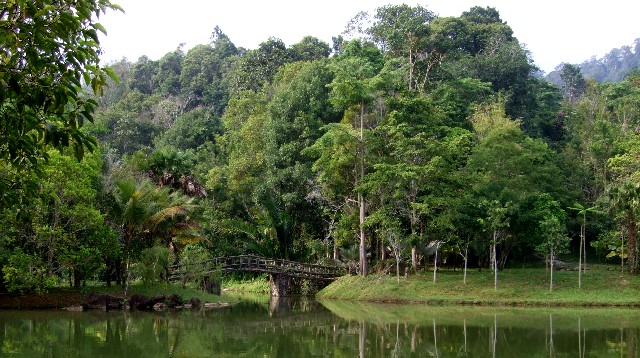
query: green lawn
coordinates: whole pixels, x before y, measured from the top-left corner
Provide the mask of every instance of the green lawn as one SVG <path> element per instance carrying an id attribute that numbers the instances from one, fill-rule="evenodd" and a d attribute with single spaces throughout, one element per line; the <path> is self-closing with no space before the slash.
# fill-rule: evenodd
<path id="1" fill-rule="evenodd" d="M 481 272 L 474 270 L 467 273 L 467 285 L 463 284 L 463 274 L 461 270 L 454 271 L 444 270 L 438 272 L 436 285 L 433 281 L 433 272 L 425 272 L 401 278 L 399 285 L 395 276 L 379 275 L 370 275 L 364 278 L 357 276 L 346 276 L 339 279 L 318 293 L 317 297 L 321 299 L 335 299 L 377 302 L 411 302 L 449 304 L 516 305 L 594 306 L 640 306 L 640 276 L 623 274 L 615 266 L 590 265 L 588 271 L 583 274 L 582 290 L 578 288 L 578 271 L 555 271 L 555 289 L 549 292 L 549 273 L 543 268 L 506 269 L 498 274 L 498 290 L 494 289 L 493 275 L 488 269 Z"/>

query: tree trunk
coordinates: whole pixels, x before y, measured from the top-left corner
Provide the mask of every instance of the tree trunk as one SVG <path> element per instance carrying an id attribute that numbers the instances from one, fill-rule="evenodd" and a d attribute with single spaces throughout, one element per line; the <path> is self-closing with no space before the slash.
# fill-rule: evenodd
<path id="1" fill-rule="evenodd" d="M 621 255 L 620 253 L 621 259 L 621 273 L 624 273 L 624 236 L 621 232 Z"/>
<path id="2" fill-rule="evenodd" d="M 497 238 L 498 234 L 497 231 L 494 231 L 493 240 L 494 238 L 493 247 L 493 253 L 494 275 L 494 289 L 497 290 L 498 286 L 498 277 L 497 254 L 496 250 L 497 242 Z"/>
<path id="3" fill-rule="evenodd" d="M 433 283 L 434 285 L 437 283 L 437 279 L 436 274 L 437 276 L 437 269 L 438 255 L 439 243 L 438 245 L 437 243 L 436 248 L 434 263 L 434 270 Z"/>
<path id="4" fill-rule="evenodd" d="M 628 216 L 628 230 L 629 234 L 628 245 L 628 254 L 629 258 L 628 260 L 629 272 L 634 275 L 637 271 L 637 261 L 636 238 L 636 231 L 635 218 L 630 213 Z"/>
<path id="5" fill-rule="evenodd" d="M 550 266 L 550 291 L 553 291 L 554 283 L 554 251 L 552 247 L 550 250 L 550 261 L 551 259 Z"/>
<path id="6" fill-rule="evenodd" d="M 581 288 L 582 284 L 582 270 L 583 252 L 584 232 L 584 222 L 581 228 L 580 242 L 579 249 L 579 278 L 579 288 Z"/>
<path id="7" fill-rule="evenodd" d="M 360 209 L 359 217 L 360 231 L 360 267 L 362 276 L 366 276 L 368 272 L 366 253 L 366 242 L 364 226 L 365 216 L 365 203 L 363 195 L 360 191 L 358 194 L 358 198 Z M 360 110 L 361 110 L 360 117 L 360 183 L 362 183 L 365 174 L 364 159 L 365 150 L 364 135 L 364 103 L 361 103 Z"/>
<path id="8" fill-rule="evenodd" d="M 360 239 L 359 252 L 360 272 L 362 276 L 367 276 L 367 268 L 366 247 L 366 241 L 364 227 L 364 222 L 365 216 L 364 214 L 365 210 L 365 206 L 364 199 L 362 193 L 358 193 L 358 199 L 360 203 Z"/>
<path id="9" fill-rule="evenodd" d="M 467 273 L 468 263 L 468 244 L 465 248 L 464 255 L 464 269 L 463 280 L 463 284 L 467 285 L 466 284 Z M 466 336 L 465 337 L 466 339 Z"/>
<path id="10" fill-rule="evenodd" d="M 411 257 L 412 267 L 415 274 L 417 271 L 417 248 L 414 244 L 411 249 Z"/>
<path id="11" fill-rule="evenodd" d="M 587 251 L 586 246 L 586 224 L 585 226 L 583 238 L 583 242 L 584 241 L 582 246 L 583 248 L 583 270 L 586 274 L 587 265 L 586 258 Z"/>
<path id="12" fill-rule="evenodd" d="M 82 276 L 79 270 L 75 268 L 73 270 L 73 285 L 75 289 L 76 289 L 80 288 L 82 279 Z"/>

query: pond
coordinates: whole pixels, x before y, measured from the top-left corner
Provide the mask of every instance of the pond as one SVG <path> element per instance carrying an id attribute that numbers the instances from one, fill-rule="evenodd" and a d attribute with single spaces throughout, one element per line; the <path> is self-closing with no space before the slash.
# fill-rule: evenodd
<path id="1" fill-rule="evenodd" d="M 423 305 L 387 305 L 305 300 L 284 300 L 270 303 L 268 297 L 259 296 L 243 299 L 242 303 L 221 309 L 150 312 L 0 311 L 0 356 L 22 357 L 372 357 L 638 357 L 640 350 L 640 311 L 628 309 L 561 309 L 473 307 L 435 307 Z"/>

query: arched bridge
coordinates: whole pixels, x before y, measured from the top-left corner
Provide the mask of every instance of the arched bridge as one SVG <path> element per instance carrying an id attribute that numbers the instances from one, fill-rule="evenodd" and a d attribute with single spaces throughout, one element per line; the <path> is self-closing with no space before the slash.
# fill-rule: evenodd
<path id="1" fill-rule="evenodd" d="M 169 281 L 176 281 L 184 280 L 190 277 L 200 277 L 209 275 L 219 270 L 225 273 L 236 271 L 248 271 L 270 273 L 270 278 L 271 292 L 272 296 L 287 296 L 289 291 L 290 281 L 291 278 L 298 278 L 315 281 L 330 282 L 345 274 L 345 270 L 340 267 L 302 263 L 280 259 L 273 259 L 250 255 L 219 257 L 195 263 L 184 265 L 176 265 L 170 266 Z"/>

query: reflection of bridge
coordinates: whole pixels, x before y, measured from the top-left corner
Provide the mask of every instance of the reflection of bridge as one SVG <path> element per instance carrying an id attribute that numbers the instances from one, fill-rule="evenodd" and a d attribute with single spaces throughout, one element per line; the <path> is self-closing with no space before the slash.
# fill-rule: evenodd
<path id="1" fill-rule="evenodd" d="M 217 271 L 227 272 L 242 271 L 262 272 L 270 274 L 271 296 L 288 296 L 290 289 L 290 284 L 291 278 L 297 278 L 314 281 L 330 282 L 344 274 L 344 270 L 340 267 L 301 263 L 297 262 L 280 259 L 272 259 L 251 255 L 236 256 L 220 257 L 195 263 L 184 265 L 174 265 L 170 267 L 170 272 L 169 279 L 174 281 L 181 280 L 191 277 L 200 277 L 210 275 Z"/>

